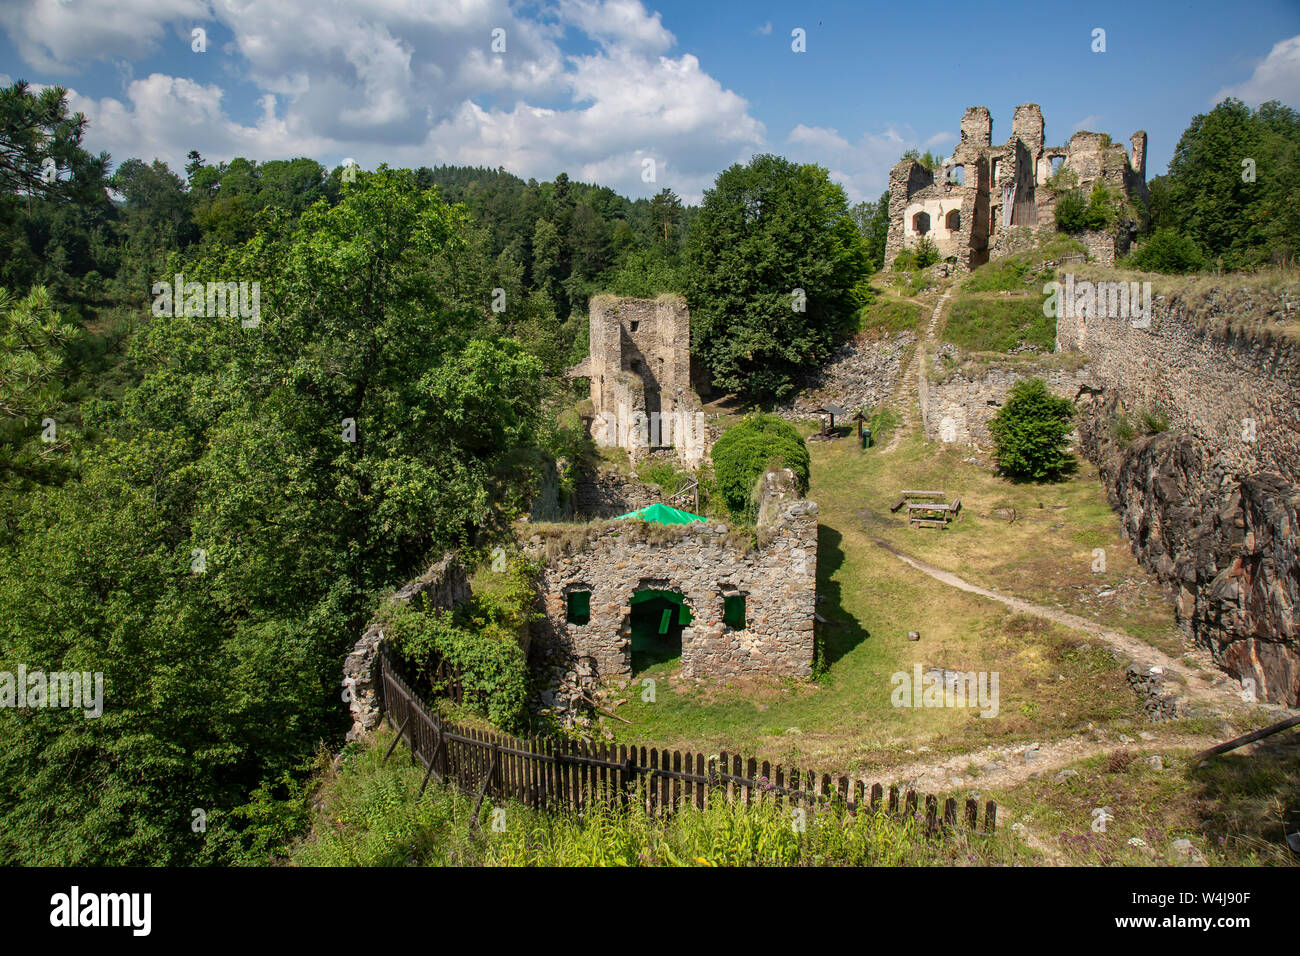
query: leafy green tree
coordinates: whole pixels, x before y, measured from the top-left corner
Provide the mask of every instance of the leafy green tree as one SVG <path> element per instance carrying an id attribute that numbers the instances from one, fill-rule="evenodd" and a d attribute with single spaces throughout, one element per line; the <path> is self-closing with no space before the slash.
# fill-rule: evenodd
<path id="1" fill-rule="evenodd" d="M 656 240 L 671 248 L 675 246 L 683 218 L 683 206 L 680 199 L 672 189 L 666 187 L 651 199 L 650 206 L 655 226 Z"/>
<path id="2" fill-rule="evenodd" d="M 855 289 L 869 270 L 865 243 L 850 214 L 843 188 L 831 182 L 825 168 L 795 164 L 774 155 L 760 155 L 745 166 L 737 164 L 720 174 L 692 226 L 685 255 L 686 295 L 691 308 L 693 352 L 711 372 L 715 386 L 761 401 L 779 400 L 793 394 L 804 370 L 823 361 L 851 325 L 859 301 Z"/>
<path id="3" fill-rule="evenodd" d="M 851 213 L 865 242 L 865 249 L 870 271 L 878 271 L 883 267 L 889 226 L 889 194 L 886 190 L 874 204 L 862 202 L 853 206 Z"/>
<path id="4" fill-rule="evenodd" d="M 0 419 L 15 419 L 25 423 L 53 400 L 57 385 L 57 375 L 63 363 L 61 347 L 71 339 L 75 330 L 63 322 L 51 302 L 48 290 L 38 286 L 17 302 L 5 289 L 0 289 Z"/>
<path id="5" fill-rule="evenodd" d="M 715 486 L 734 516 L 752 514 L 755 504 L 752 495 L 757 482 L 769 467 L 788 467 L 795 473 L 801 492 L 806 493 L 810 475 L 810 459 L 805 442 L 794 427 L 787 422 L 773 415 L 751 415 L 726 431 L 714 445 L 713 454 Z"/>
<path id="6" fill-rule="evenodd" d="M 1156 223 L 1183 233 L 1229 270 L 1270 262 L 1292 260 L 1300 253 L 1300 214 L 1294 210 L 1300 202 L 1300 113 L 1275 101 L 1263 104 L 1256 112 L 1239 100 L 1228 98 L 1208 113 L 1196 115 L 1178 143 L 1162 188 L 1165 193 Z"/>
<path id="7" fill-rule="evenodd" d="M 247 243 L 211 246 L 184 267 L 194 281 L 259 281 L 260 321 L 246 328 L 239 316 L 156 316 L 131 349 L 146 375 L 124 396 L 115 434 L 87 451 L 79 479 L 33 493 L 28 534 L 0 552 L 0 668 L 97 671 L 104 675 L 103 715 L 92 720 L 75 711 L 0 712 L 0 854 L 22 863 L 144 864 L 251 861 L 303 820 L 299 786 L 322 739 L 337 745 L 344 717 L 338 686 L 340 661 L 385 590 L 410 579 L 431 553 L 506 523 L 516 515 L 514 450 L 537 448 L 546 386 L 538 359 L 495 333 L 486 305 L 448 293 L 441 278 L 469 241 L 464 213 L 417 187 L 412 173 L 382 170 L 345 187 L 338 205 L 317 204 L 294 223 L 285 213 L 263 217 Z M 206 833 L 192 829 L 194 807 L 206 811 Z"/>
<path id="8" fill-rule="evenodd" d="M 1044 481 L 1053 479 L 1072 470 L 1075 464 L 1073 457 L 1068 451 L 1068 436 L 1073 428 L 1074 405 L 1068 400 L 1053 395 L 1041 378 L 1020 380 L 1013 386 L 1008 400 L 988 424 L 995 443 L 994 458 L 1001 474 L 1016 480 Z"/>
<path id="9" fill-rule="evenodd" d="M 1179 274 L 1198 271 L 1204 267 L 1205 262 L 1204 255 L 1193 240 L 1170 229 L 1159 229 L 1144 239 L 1128 260 L 1134 267 L 1141 270 L 1173 274 Z"/>
<path id="10" fill-rule="evenodd" d="M 81 145 L 88 121 L 82 113 L 68 114 L 67 90 L 61 87 L 46 87 L 39 94 L 33 93 L 26 81 L 18 80 L 6 88 L 0 89 L 0 193 L 88 202 L 102 199 L 109 161 L 107 153 L 89 154 Z"/>

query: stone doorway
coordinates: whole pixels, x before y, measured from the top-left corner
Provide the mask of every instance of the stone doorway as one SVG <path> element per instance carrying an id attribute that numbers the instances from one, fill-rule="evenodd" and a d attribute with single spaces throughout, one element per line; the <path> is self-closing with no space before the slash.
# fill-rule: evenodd
<path id="1" fill-rule="evenodd" d="M 631 671 L 636 674 L 656 665 L 680 659 L 682 652 L 682 631 L 691 624 L 691 612 L 682 593 L 671 590 L 647 588 L 635 592 L 630 601 L 631 612 L 629 617 L 630 639 L 629 651 Z"/>

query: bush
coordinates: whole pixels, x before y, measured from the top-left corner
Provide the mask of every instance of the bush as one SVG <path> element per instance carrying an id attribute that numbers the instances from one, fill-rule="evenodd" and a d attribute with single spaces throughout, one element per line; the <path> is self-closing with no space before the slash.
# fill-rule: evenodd
<path id="1" fill-rule="evenodd" d="M 988 425 L 995 442 L 995 457 L 1000 473 L 1015 480 L 1041 481 L 1055 478 L 1071 470 L 1075 461 L 1066 449 L 1067 436 L 1072 429 L 1073 405 L 1070 401 L 1053 395 L 1041 378 L 1019 381 L 1012 389 L 1010 398 Z"/>
<path id="2" fill-rule="evenodd" d="M 1118 206 L 1116 197 L 1103 185 L 1098 183 L 1093 189 L 1089 197 L 1085 199 L 1081 190 L 1072 190 L 1059 195 L 1054 214 L 1057 228 L 1064 232 L 1099 231 L 1113 227 L 1118 217 Z"/>
<path id="3" fill-rule="evenodd" d="M 1143 241 L 1128 259 L 1128 263 L 1138 270 L 1173 274 L 1200 271 L 1205 265 L 1204 255 L 1194 241 L 1172 229 L 1165 228 L 1157 230 Z"/>
<path id="4" fill-rule="evenodd" d="M 413 671 L 412 677 L 436 696 L 447 692 L 447 677 L 439 675 L 439 665 L 443 663 L 463 688 L 463 703 L 507 731 L 521 728 L 524 719 L 528 669 L 519 639 L 521 631 L 533 617 L 531 575 L 537 568 L 518 560 L 502 573 L 500 587 L 481 591 L 454 614 L 443 609 L 422 610 L 408 605 L 386 604 L 379 613 L 387 641 Z"/>
<path id="5" fill-rule="evenodd" d="M 715 486 L 732 514 L 738 516 L 749 514 L 751 490 L 768 467 L 788 467 L 795 473 L 801 494 L 807 492 L 810 470 L 810 460 L 805 443 L 793 426 L 781 419 L 768 415 L 755 415 L 728 429 L 715 444 L 713 451 Z"/>
<path id="6" fill-rule="evenodd" d="M 924 269 L 938 262 L 940 257 L 937 247 L 929 236 L 922 236 L 914 248 L 915 268 Z"/>

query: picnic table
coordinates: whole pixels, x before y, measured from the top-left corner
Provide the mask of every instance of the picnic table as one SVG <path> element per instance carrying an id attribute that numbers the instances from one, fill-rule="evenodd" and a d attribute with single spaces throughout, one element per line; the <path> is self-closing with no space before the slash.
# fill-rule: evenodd
<path id="1" fill-rule="evenodd" d="M 890 510 L 894 512 L 905 509 L 911 527 L 931 526 L 936 527 L 944 527 L 951 521 L 959 517 L 962 505 L 959 496 L 950 502 L 942 501 L 947 496 L 941 491 L 906 490 L 901 493 L 902 497 Z M 940 499 L 938 500 L 908 500 L 919 499 Z"/>

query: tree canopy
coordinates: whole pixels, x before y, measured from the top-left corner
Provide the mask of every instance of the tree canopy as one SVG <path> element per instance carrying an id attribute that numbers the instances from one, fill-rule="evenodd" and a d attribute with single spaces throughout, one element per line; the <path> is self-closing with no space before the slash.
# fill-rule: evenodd
<path id="1" fill-rule="evenodd" d="M 805 372 L 828 357 L 838 338 L 851 328 L 855 311 L 861 301 L 860 286 L 869 269 L 866 243 L 849 211 L 845 193 L 820 166 L 795 164 L 774 155 L 760 155 L 744 166 L 736 164 L 719 175 L 714 187 L 707 192 L 688 239 L 685 256 L 686 294 L 691 311 L 693 353 L 709 370 L 716 386 L 759 401 L 781 400 L 794 393 Z"/>

